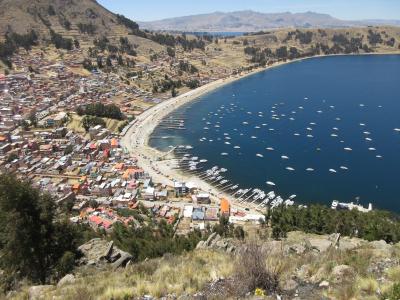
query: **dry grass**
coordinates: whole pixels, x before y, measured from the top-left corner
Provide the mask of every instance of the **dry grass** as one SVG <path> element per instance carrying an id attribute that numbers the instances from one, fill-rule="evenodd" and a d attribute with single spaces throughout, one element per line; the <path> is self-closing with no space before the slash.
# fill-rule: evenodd
<path id="1" fill-rule="evenodd" d="M 53 299 L 53 297 L 69 300 L 92 299 L 107 300 L 112 299 L 116 300 L 142 296 L 147 294 L 156 297 L 160 297 L 174 293 L 178 295 L 185 293 L 194 293 L 202 289 L 207 282 L 218 278 L 231 276 L 233 272 L 232 258 L 228 255 L 223 253 L 203 250 L 188 253 L 178 257 L 168 255 L 160 259 L 151 260 L 134 265 L 120 272 L 108 271 L 95 273 L 95 275 L 87 275 L 78 279 L 76 283 L 72 285 L 68 285 L 50 292 L 46 295 L 45 299 Z M 22 291 L 15 299 L 23 299 L 26 295 L 26 291 Z"/>

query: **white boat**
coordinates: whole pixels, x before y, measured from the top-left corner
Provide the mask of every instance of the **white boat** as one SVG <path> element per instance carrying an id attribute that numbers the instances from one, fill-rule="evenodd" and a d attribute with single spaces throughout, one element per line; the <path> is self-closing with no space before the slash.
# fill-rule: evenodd
<path id="1" fill-rule="evenodd" d="M 298 133 L 294 133 L 294 136 L 300 136 L 300 134 Z"/>
<path id="2" fill-rule="evenodd" d="M 306 136 L 309 138 L 313 138 L 313 135 L 309 134 Z"/>
<path id="3" fill-rule="evenodd" d="M 234 146 L 235 149 L 240 149 L 240 146 Z"/>
<path id="4" fill-rule="evenodd" d="M 274 148 L 270 147 L 267 147 L 266 150 L 270 151 L 274 151 Z"/>
<path id="5" fill-rule="evenodd" d="M 371 147 L 367 149 L 370 151 L 376 151 L 376 148 Z"/>
<path id="6" fill-rule="evenodd" d="M 344 166 L 340 166 L 341 169 L 344 170 L 348 170 L 348 168 Z"/>
<path id="7" fill-rule="evenodd" d="M 286 170 L 291 171 L 295 171 L 295 169 L 291 167 L 286 167 Z"/>
<path id="8" fill-rule="evenodd" d="M 336 134 L 331 134 L 331 137 L 338 137 L 338 135 Z"/>
<path id="9" fill-rule="evenodd" d="M 286 160 L 290 158 L 289 157 L 285 155 L 282 155 L 281 158 Z"/>
<path id="10" fill-rule="evenodd" d="M 224 152 L 220 154 L 223 156 L 227 156 L 229 154 L 225 152 Z"/>
<path id="11" fill-rule="evenodd" d="M 257 157 L 263 158 L 264 156 L 261 154 L 256 154 Z"/>
<path id="12" fill-rule="evenodd" d="M 268 181 L 267 180 L 266 184 L 271 186 L 275 186 L 276 184 L 274 182 Z"/>
<path id="13" fill-rule="evenodd" d="M 346 147 L 343 149 L 346 151 L 352 151 L 352 148 Z"/>
<path id="14" fill-rule="evenodd" d="M 400 128 L 395 128 L 394 131 L 399 132 L 400 132 Z"/>
<path id="15" fill-rule="evenodd" d="M 334 169 L 329 169 L 329 172 L 333 173 L 337 173 L 338 172 Z"/>
<path id="16" fill-rule="evenodd" d="M 376 155 L 376 158 L 383 158 L 382 155 Z"/>
<path id="17" fill-rule="evenodd" d="M 258 137 L 254 136 L 251 136 L 252 139 L 256 139 Z"/>
<path id="18" fill-rule="evenodd" d="M 315 171 L 314 170 L 313 168 L 307 168 L 306 171 L 311 172 Z"/>
<path id="19" fill-rule="evenodd" d="M 290 196 L 289 199 L 291 200 L 297 197 L 298 196 L 294 194 Z"/>

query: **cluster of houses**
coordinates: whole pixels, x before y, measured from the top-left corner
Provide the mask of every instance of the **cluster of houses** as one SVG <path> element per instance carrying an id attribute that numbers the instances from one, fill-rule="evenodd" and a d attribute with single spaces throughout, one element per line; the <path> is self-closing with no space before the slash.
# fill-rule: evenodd
<path id="1" fill-rule="evenodd" d="M 219 203 L 212 203 L 209 194 L 197 189 L 193 183 L 175 182 L 174 186 L 164 186 L 153 182 L 151 177 L 138 166 L 135 156 L 119 145 L 119 135 L 99 125 L 90 127 L 87 134 L 82 134 L 66 127 L 71 114 L 78 106 L 100 102 L 104 104 L 116 103 L 127 117 L 142 113 L 134 103 L 139 100 L 145 103 L 158 103 L 161 99 L 154 98 L 152 93 L 133 85 L 126 84 L 117 74 L 94 71 L 90 74 L 80 75 L 82 65 L 78 62 L 82 54 L 78 48 L 65 55 L 62 61 L 51 60 L 41 53 L 30 52 L 23 55 L 16 54 L 12 57 L 13 73 L 8 75 L 0 75 L 0 173 L 14 174 L 18 177 L 30 181 L 32 185 L 50 194 L 59 205 L 69 204 L 72 214 L 71 221 L 88 223 L 93 227 L 111 231 L 115 222 L 139 226 L 139 203 L 143 204 L 155 217 L 164 219 L 171 224 L 179 220 L 186 220 L 181 224 L 187 224 L 189 228 L 204 228 L 208 222 L 217 222 L 222 215 L 233 217 L 232 221 L 243 221 L 241 218 L 248 213 L 231 209 L 228 200 L 223 200 Z M 172 59 L 166 56 L 148 64 L 136 65 L 148 74 L 166 69 L 173 70 Z M 202 84 L 214 79 L 205 74 L 196 74 Z"/>

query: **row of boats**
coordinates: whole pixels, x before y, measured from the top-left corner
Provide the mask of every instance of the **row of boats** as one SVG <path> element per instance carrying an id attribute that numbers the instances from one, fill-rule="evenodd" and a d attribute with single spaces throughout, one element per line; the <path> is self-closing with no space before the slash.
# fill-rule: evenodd
<path id="1" fill-rule="evenodd" d="M 224 176 L 228 169 L 217 166 L 205 169 L 201 166 L 208 161 L 205 159 L 201 159 L 188 153 L 193 148 L 190 146 L 177 146 L 174 150 L 176 168 L 195 175 L 216 188 L 222 193 L 229 194 L 239 203 L 249 203 L 255 205 L 260 208 L 263 208 L 268 206 L 272 209 L 282 205 L 287 206 L 294 205 L 294 200 L 297 195 L 292 195 L 285 200 L 281 196 L 277 195 L 274 190 L 267 193 L 263 190 L 258 188 L 240 188 L 238 184 L 233 183 Z M 267 180 L 266 185 L 271 186 L 275 186 L 275 183 Z"/>

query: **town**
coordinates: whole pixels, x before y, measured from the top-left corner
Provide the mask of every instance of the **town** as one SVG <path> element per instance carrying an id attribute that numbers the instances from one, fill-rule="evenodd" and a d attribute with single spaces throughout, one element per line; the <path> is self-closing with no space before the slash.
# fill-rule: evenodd
<path id="1" fill-rule="evenodd" d="M 29 180 L 33 186 L 51 195 L 59 205 L 69 205 L 72 211 L 71 222 L 89 224 L 92 228 L 111 231 L 116 222 L 127 224 L 139 224 L 135 218 L 140 205 L 150 210 L 157 218 L 164 219 L 171 224 L 175 224 L 177 232 L 185 233 L 195 228 L 201 230 L 218 221 L 221 216 L 229 217 L 232 223 L 258 222 L 263 215 L 245 217 L 249 213 L 244 209 L 232 208 L 229 199 L 220 199 L 216 201 L 206 192 L 199 189 L 193 183 L 175 181 L 173 186 L 164 185 L 153 181 L 151 176 L 137 165 L 137 154 L 130 154 L 127 149 L 121 146 L 120 139 L 127 129 L 146 108 L 163 101 L 151 92 L 128 85 L 113 73 L 104 73 L 96 70 L 83 76 L 76 70 L 81 66 L 76 64 L 78 50 L 71 50 L 62 62 L 48 59 L 38 53 L 32 52 L 27 55 L 13 55 L 12 62 L 17 72 L 7 75 L 0 75 L 0 167 L 2 172 L 16 174 L 17 177 Z M 110 119 L 105 123 L 82 126 L 82 117 L 76 113 L 77 107 L 85 107 L 98 104 L 107 105 L 117 104 L 124 116 L 123 120 Z M 213 79 L 207 77 L 201 80 L 202 85 Z M 155 67 L 142 64 L 143 70 Z"/>

